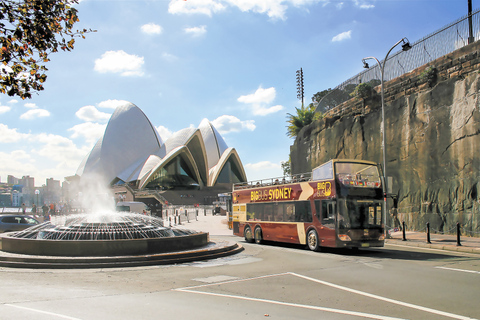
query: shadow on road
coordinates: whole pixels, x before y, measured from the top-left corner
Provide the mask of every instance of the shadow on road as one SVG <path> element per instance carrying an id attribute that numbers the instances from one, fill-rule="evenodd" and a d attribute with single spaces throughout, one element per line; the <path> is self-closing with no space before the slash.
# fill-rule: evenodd
<path id="1" fill-rule="evenodd" d="M 416 247 L 409 248 L 393 249 L 383 247 L 379 248 L 358 249 L 338 248 L 330 248 L 322 247 L 318 254 L 325 253 L 346 256 L 367 257 L 374 258 L 387 259 L 408 260 L 426 261 L 431 260 L 459 259 L 457 255 L 453 252 L 446 254 L 435 252 L 422 252 Z M 310 250 L 304 245 L 293 244 L 268 241 L 263 241 L 261 245 L 275 247 L 289 248 L 299 250 Z M 240 242 L 246 243 L 244 240 Z"/>

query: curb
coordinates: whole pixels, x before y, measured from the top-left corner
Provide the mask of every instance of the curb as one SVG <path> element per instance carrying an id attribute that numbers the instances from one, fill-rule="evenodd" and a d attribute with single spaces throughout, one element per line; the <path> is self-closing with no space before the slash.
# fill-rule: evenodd
<path id="1" fill-rule="evenodd" d="M 219 243 L 210 242 L 206 247 L 200 248 L 195 250 L 157 254 L 123 256 L 101 257 L 86 257 L 78 258 L 55 256 L 33 256 L 17 254 L 6 254 L 0 250 L 0 267 L 19 268 L 46 269 L 76 269 L 99 268 L 115 268 L 145 266 L 174 264 L 213 259 L 231 255 L 238 253 L 244 250 L 243 246 L 234 242 L 227 242 Z"/>
<path id="2" fill-rule="evenodd" d="M 433 243 L 431 244 L 425 242 L 406 240 L 407 241 L 391 239 L 387 239 L 384 244 L 390 244 L 402 246 L 428 248 L 440 250 L 458 252 L 480 254 L 480 248 L 475 247 L 459 246 L 436 244 Z"/>

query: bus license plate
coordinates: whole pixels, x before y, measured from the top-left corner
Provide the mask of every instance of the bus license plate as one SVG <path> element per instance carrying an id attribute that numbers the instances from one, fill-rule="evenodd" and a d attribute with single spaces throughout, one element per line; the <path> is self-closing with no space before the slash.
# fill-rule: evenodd
<path id="1" fill-rule="evenodd" d="M 361 246 L 363 248 L 369 247 L 369 243 L 362 243 Z"/>

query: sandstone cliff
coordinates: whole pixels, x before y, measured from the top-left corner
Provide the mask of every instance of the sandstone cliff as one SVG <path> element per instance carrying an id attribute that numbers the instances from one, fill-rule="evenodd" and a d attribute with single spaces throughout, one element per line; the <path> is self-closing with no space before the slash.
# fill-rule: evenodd
<path id="1" fill-rule="evenodd" d="M 480 43 L 474 43 L 385 84 L 387 157 L 387 176 L 393 177 L 393 194 L 398 200 L 399 219 L 405 221 L 409 229 L 424 230 L 426 222 L 430 222 L 432 229 L 445 232 L 454 232 L 456 223 L 460 223 L 465 234 L 480 235 L 480 196 L 478 192 L 480 177 L 480 115 L 479 104 L 480 76 L 478 71 L 480 67 Z M 331 158 L 362 159 L 382 163 L 381 104 L 380 95 L 376 94 L 368 100 L 352 99 L 325 114 L 324 118 L 302 129 L 291 148 L 291 165 L 293 173 L 307 172 Z M 387 223 L 390 227 L 393 223 L 387 219 Z M 390 198 L 389 208 L 394 204 Z M 424 77 L 428 73 L 434 77 Z"/>

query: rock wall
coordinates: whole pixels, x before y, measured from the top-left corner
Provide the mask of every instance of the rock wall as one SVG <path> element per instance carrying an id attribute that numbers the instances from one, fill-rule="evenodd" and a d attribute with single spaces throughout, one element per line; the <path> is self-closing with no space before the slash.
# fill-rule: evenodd
<path id="1" fill-rule="evenodd" d="M 385 83 L 386 143 L 387 176 L 393 177 L 393 196 L 398 199 L 399 219 L 406 222 L 408 229 L 424 230 L 426 222 L 430 222 L 431 228 L 436 231 L 454 233 L 457 222 L 461 224 L 464 234 L 476 236 L 480 235 L 480 156 L 480 113 L 479 106 L 480 76 L 478 71 L 480 67 L 480 42 L 476 42 L 391 81 Z M 301 130 L 291 148 L 291 173 L 303 173 L 333 158 L 360 159 L 383 163 L 381 124 L 380 85 L 373 97 L 366 100 L 352 99 L 325 114 L 324 118 Z M 393 199 L 389 199 L 389 209 L 394 205 Z M 392 226 L 391 219 L 387 219 L 387 225 Z"/>

